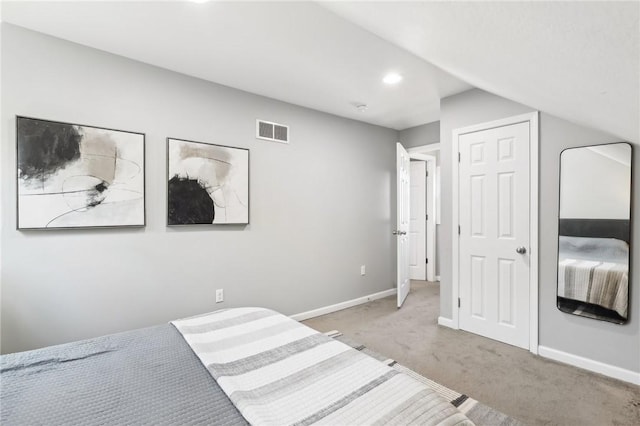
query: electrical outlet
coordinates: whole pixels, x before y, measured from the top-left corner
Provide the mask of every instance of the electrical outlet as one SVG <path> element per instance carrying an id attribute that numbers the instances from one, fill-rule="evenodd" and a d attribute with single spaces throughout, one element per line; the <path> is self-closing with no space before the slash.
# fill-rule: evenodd
<path id="1" fill-rule="evenodd" d="M 360 272 L 362 276 L 364 276 L 366 272 L 365 265 L 361 265 L 361 269 Z"/>
<path id="2" fill-rule="evenodd" d="M 224 298 L 223 289 L 217 289 L 216 292 L 215 297 L 216 295 L 216 303 L 220 303 L 224 301 Z"/>

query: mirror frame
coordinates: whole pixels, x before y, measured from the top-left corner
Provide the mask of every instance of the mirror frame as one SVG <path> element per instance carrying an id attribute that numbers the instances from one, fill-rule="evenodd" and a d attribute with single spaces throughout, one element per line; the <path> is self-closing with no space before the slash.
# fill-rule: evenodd
<path id="1" fill-rule="evenodd" d="M 631 285 L 632 281 L 632 258 L 633 250 L 632 246 L 633 234 L 633 225 L 632 221 L 633 215 L 634 190 L 633 179 L 634 175 L 633 146 L 630 142 L 621 141 L 608 143 L 564 148 L 560 153 L 559 158 L 558 191 L 558 214 L 556 266 L 556 307 L 563 313 L 580 317 L 602 321 L 620 325 L 626 324 L 630 321 L 631 309 L 630 297 L 632 293 Z M 562 236 L 560 232 L 562 219 L 561 214 L 562 192 L 562 156 L 566 151 L 575 149 L 624 144 L 629 146 L 630 152 L 629 205 L 628 223 L 625 228 L 609 238 L 620 237 L 623 231 L 628 245 L 628 267 L 627 274 L 628 278 L 627 299 L 627 317 L 622 321 L 602 316 L 597 316 L 583 315 L 565 310 L 560 307 L 559 284 L 560 237 Z M 625 221 L 623 218 L 618 220 Z"/>

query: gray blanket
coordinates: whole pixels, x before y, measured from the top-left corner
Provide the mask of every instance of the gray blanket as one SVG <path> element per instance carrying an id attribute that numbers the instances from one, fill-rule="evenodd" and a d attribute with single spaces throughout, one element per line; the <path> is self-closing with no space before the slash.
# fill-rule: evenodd
<path id="1" fill-rule="evenodd" d="M 196 424 L 217 425 L 246 425 L 246 422 L 202 365 L 181 336 L 171 324 L 158 326 L 26 352 L 0 356 L 0 422 L 3 426 L 16 425 L 188 425 Z"/>

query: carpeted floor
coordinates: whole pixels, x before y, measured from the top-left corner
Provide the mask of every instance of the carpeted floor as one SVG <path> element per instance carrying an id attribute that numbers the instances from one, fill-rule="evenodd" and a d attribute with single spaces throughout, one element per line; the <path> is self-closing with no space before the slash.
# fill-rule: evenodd
<path id="1" fill-rule="evenodd" d="M 361 343 L 349 338 L 338 331 L 325 332 L 325 334 L 348 345 L 357 350 L 381 362 L 402 373 L 412 377 L 437 393 L 443 398 L 448 401 L 471 420 L 476 426 L 526 426 L 522 422 L 481 403 L 467 395 L 461 394 L 429 379 L 402 365 L 396 361 L 371 350 Z"/>
<path id="2" fill-rule="evenodd" d="M 382 299 L 303 322 L 321 332 L 340 330 L 343 334 L 439 383 L 471 397 L 530 425 L 640 425 L 640 387 L 532 355 L 527 351 L 462 331 L 437 326 L 439 307 L 439 284 L 417 281 L 412 283 L 411 292 L 402 309 L 397 310 L 395 296 Z"/>

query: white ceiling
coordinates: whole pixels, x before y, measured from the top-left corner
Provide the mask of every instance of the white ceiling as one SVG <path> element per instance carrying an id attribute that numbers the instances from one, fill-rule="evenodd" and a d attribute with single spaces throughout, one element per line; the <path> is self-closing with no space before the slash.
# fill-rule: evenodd
<path id="1" fill-rule="evenodd" d="M 2 2 L 2 19 L 7 22 L 179 72 L 295 104 L 391 128 L 402 129 L 439 119 L 439 99 L 475 86 L 551 114 L 640 143 L 640 2 L 403 2 L 212 2 L 201 4 L 189 2 Z M 389 87 L 380 82 L 385 72 L 398 70 L 405 78 L 399 86 Z M 367 103 L 369 110 L 360 114 L 353 105 Z"/>
<path id="2" fill-rule="evenodd" d="M 522 2 L 329 2 L 322 5 L 343 17 L 398 45 L 474 86 L 574 122 L 606 131 L 624 139 L 640 142 L 640 1 L 618 2 L 611 1 L 591 2 L 530 1 Z"/>
<path id="3" fill-rule="evenodd" d="M 213 2 L 198 4 L 191 2 L 5 2 L 1 3 L 3 21 L 192 76 L 306 107 L 399 130 L 439 119 L 439 101 L 441 97 L 461 92 L 472 87 L 428 63 L 338 16 L 315 3 Z M 390 71 L 400 72 L 405 78 L 399 85 L 391 87 L 382 83 L 383 76 Z M 366 104 L 369 108 L 363 113 L 356 109 L 356 104 Z"/>

